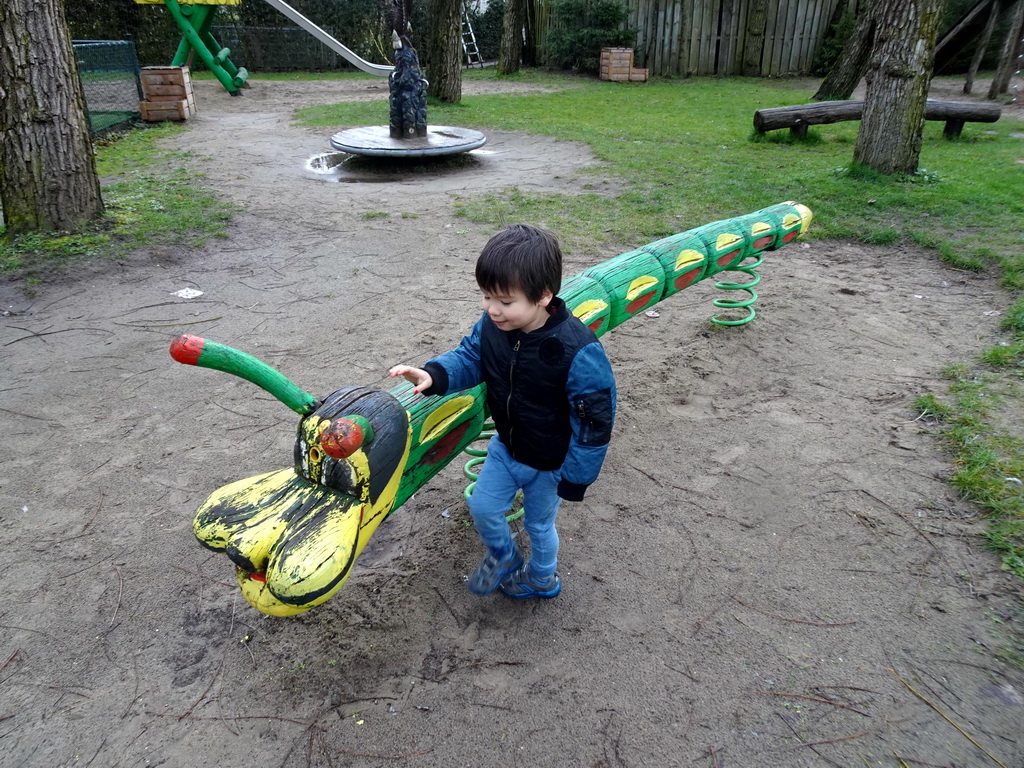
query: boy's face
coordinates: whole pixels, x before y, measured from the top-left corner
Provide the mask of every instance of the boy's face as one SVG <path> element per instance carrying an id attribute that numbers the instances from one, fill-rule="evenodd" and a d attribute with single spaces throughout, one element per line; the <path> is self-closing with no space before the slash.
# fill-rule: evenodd
<path id="1" fill-rule="evenodd" d="M 547 309 L 553 297 L 551 291 L 545 291 L 538 303 L 531 302 L 521 290 L 503 291 L 482 289 L 482 308 L 501 331 L 520 330 L 527 333 L 542 327 L 550 316 Z"/>

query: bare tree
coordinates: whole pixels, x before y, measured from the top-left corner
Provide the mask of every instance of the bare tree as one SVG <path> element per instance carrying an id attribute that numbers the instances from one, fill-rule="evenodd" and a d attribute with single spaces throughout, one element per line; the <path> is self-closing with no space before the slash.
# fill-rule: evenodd
<path id="1" fill-rule="evenodd" d="M 3 0 L 0 4 L 0 200 L 8 236 L 33 231 L 74 231 L 103 214 L 103 207 L 90 132 L 76 62 L 60 0 Z"/>
<path id="2" fill-rule="evenodd" d="M 499 50 L 499 57 L 496 67 L 498 73 L 502 75 L 513 74 L 520 71 L 523 48 L 523 30 L 526 13 L 526 0 L 506 0 Z"/>
<path id="3" fill-rule="evenodd" d="M 844 100 L 850 97 L 865 74 L 874 44 L 876 25 L 874 12 L 877 6 L 886 4 L 885 0 L 862 0 L 854 28 L 846 42 L 837 60 L 820 85 L 812 100 Z"/>
<path id="4" fill-rule="evenodd" d="M 867 87 L 862 119 L 854 154 L 854 162 L 884 173 L 914 173 L 917 169 L 922 140 L 927 93 L 931 77 L 936 37 L 942 0 L 903 0 L 899 3 L 881 2 L 875 8 L 876 38 L 866 75 Z"/>
<path id="5" fill-rule="evenodd" d="M 425 58 L 427 62 L 426 73 L 429 84 L 426 93 L 445 103 L 457 103 L 461 100 L 462 74 L 461 12 L 462 0 L 428 0 L 428 17 L 431 21 L 427 36 L 426 53 Z"/>

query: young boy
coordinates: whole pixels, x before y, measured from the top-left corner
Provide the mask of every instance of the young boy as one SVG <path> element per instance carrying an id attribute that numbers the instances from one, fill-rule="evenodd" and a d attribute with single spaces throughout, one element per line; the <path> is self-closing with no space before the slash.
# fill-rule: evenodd
<path id="1" fill-rule="evenodd" d="M 476 528 L 488 551 L 467 584 L 471 592 L 485 596 L 499 589 L 510 598 L 553 598 L 561 592 L 561 580 L 556 570 L 559 541 L 554 521 L 561 500 L 582 501 L 587 487 L 596 480 L 607 451 L 614 418 L 616 391 L 610 364 L 594 333 L 573 316 L 557 296 L 562 277 L 562 254 L 553 234 L 527 225 L 512 225 L 490 238 L 476 263 L 475 276 L 481 291 L 483 315 L 455 349 L 427 362 L 422 369 L 398 364 L 388 374 L 406 378 L 424 395 L 440 395 L 485 383 L 488 409 L 498 434 L 489 441 L 487 456 L 468 504 Z M 525 566 L 505 519 L 519 489 L 524 493 L 524 525 L 530 540 L 530 560 Z"/>

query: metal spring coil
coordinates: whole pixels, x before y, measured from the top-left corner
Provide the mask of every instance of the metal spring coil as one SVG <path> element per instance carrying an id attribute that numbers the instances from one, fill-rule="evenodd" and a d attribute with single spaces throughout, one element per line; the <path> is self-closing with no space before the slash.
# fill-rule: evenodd
<path id="1" fill-rule="evenodd" d="M 743 283 L 731 281 L 720 281 L 715 283 L 716 288 L 728 291 L 744 290 L 748 293 L 749 297 L 744 299 L 734 298 L 725 298 L 713 300 L 713 305 L 722 309 L 746 309 L 748 314 L 744 317 L 732 320 L 724 319 L 716 315 L 711 318 L 711 322 L 724 326 L 738 326 L 747 324 L 755 318 L 756 313 L 752 306 L 758 297 L 753 288 L 759 284 L 761 277 L 754 270 L 763 263 L 762 255 L 757 255 L 754 262 L 737 265 L 726 270 L 730 272 L 742 272 L 747 274 L 752 278 L 749 282 Z"/>
<path id="2" fill-rule="evenodd" d="M 468 501 L 472 494 L 479 476 L 477 469 L 486 460 L 487 450 L 472 448 L 472 443 L 464 449 L 464 453 L 472 457 L 464 466 L 464 475 L 471 481 L 464 491 L 464 497 Z M 473 443 L 488 440 L 496 434 L 494 422 L 486 422 L 480 434 Z M 511 522 L 520 519 L 524 514 L 524 508 L 521 504 L 518 509 L 510 512 L 506 517 L 506 522 Z"/>

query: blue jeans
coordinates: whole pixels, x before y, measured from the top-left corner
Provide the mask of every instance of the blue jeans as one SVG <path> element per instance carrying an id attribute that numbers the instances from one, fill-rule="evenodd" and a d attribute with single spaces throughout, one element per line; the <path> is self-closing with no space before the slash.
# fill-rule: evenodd
<path id="1" fill-rule="evenodd" d="M 508 552 L 514 545 L 509 526 L 505 519 L 520 488 L 524 494 L 524 525 L 530 540 L 530 569 L 540 578 L 546 577 L 556 570 L 559 540 L 555 525 L 556 514 L 561 501 L 556 492 L 560 473 L 556 471 L 543 471 L 532 468 L 514 460 L 498 436 L 493 436 L 488 443 L 487 456 L 468 504 L 478 533 L 484 544 L 497 553 Z"/>

